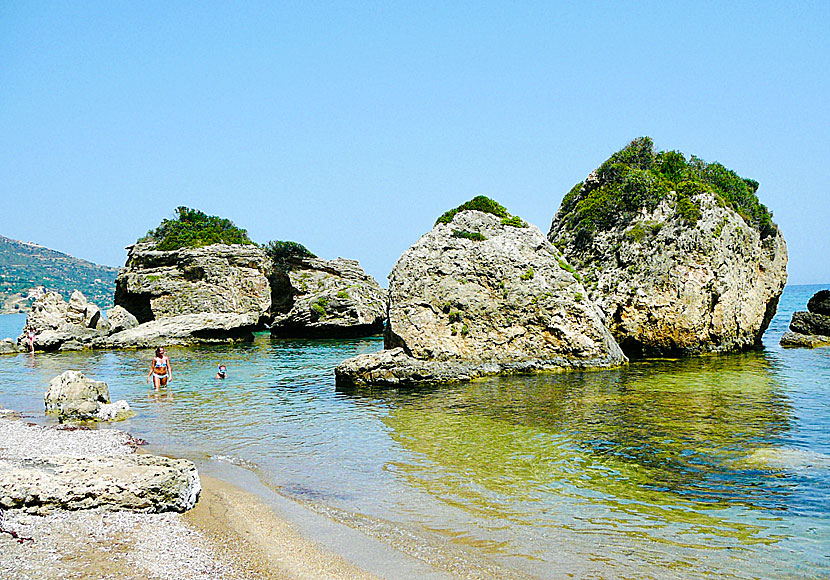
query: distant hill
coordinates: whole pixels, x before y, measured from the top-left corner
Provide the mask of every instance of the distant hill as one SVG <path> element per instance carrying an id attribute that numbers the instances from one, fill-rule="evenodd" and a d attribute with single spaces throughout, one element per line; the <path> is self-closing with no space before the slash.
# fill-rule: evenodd
<path id="1" fill-rule="evenodd" d="M 104 309 L 112 307 L 117 268 L 99 265 L 32 243 L 21 242 L 0 236 L 0 313 L 6 314 L 19 312 L 27 313 L 33 301 L 45 291 L 56 291 L 68 299 L 74 289 L 79 289 L 93 303 Z"/>

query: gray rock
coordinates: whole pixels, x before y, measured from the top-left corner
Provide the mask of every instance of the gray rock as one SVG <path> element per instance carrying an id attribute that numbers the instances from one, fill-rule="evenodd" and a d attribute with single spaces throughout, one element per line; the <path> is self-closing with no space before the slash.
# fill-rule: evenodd
<path id="1" fill-rule="evenodd" d="M 271 302 L 270 289 L 267 278 L 271 262 L 261 249 L 254 245 L 229 245 L 219 244 L 196 248 L 186 248 L 170 251 L 157 251 L 154 243 L 140 243 L 128 247 L 128 258 L 116 281 L 115 304 L 126 309 L 141 323 L 186 315 L 201 314 L 224 314 L 259 319 L 267 314 Z"/>
<path id="2" fill-rule="evenodd" d="M 90 304 L 80 291 L 75 289 L 68 304 L 57 292 L 49 292 L 34 302 L 31 310 L 27 317 L 23 332 L 17 341 L 21 349 L 28 350 L 27 335 L 30 329 L 36 333 L 34 345 L 36 350 L 54 351 L 59 350 L 78 350 L 89 347 L 94 339 L 105 335 L 109 327 L 107 322 L 96 305 Z"/>
<path id="3" fill-rule="evenodd" d="M 627 360 L 601 320 L 585 289 L 569 270 L 560 255 L 536 226 L 516 227 L 505 225 L 493 215 L 470 210 L 457 213 L 450 224 L 439 223 L 403 254 L 390 275 L 388 318 L 384 346 L 391 351 L 345 361 L 335 371 L 338 386 L 357 384 L 388 384 L 415 382 L 443 382 L 487 374 L 623 365 Z M 484 238 L 478 242 L 453 232 L 475 233 Z"/>
<path id="4" fill-rule="evenodd" d="M 830 290 L 822 290 L 813 295 L 808 302 L 807 307 L 808 311 L 815 314 L 819 314 L 827 316 L 830 316 Z"/>
<path id="5" fill-rule="evenodd" d="M 15 354 L 20 352 L 16 342 L 9 338 L 7 338 L 0 340 L 0 355 L 5 354 Z"/>
<path id="6" fill-rule="evenodd" d="M 158 346 L 171 344 L 186 345 L 204 343 L 227 343 L 251 341 L 259 319 L 258 315 L 246 314 L 235 314 L 207 313 L 169 317 L 144 323 L 132 328 L 115 333 L 109 336 L 95 339 L 92 347 L 99 348 L 154 348 Z"/>
<path id="7" fill-rule="evenodd" d="M 800 334 L 795 332 L 785 332 L 780 339 L 781 346 L 789 348 L 815 348 L 825 346 L 830 346 L 830 336 Z"/>
<path id="8" fill-rule="evenodd" d="M 590 234 L 582 234 L 570 223 L 572 216 L 561 209 L 554 218 L 548 237 L 577 269 L 586 285 L 589 297 L 599 306 L 604 321 L 627 354 L 631 356 L 735 351 L 757 346 L 774 314 L 786 280 L 787 249 L 780 230 L 764 238 L 734 211 L 717 203 L 711 193 L 699 193 L 692 198 L 702 213 L 695 226 L 689 225 L 675 209 L 678 200 L 674 194 L 661 201 L 652 212 L 644 210 L 627 222 L 605 230 L 599 229 Z M 577 195 L 583 195 L 585 185 Z"/>
<path id="9" fill-rule="evenodd" d="M 809 312 L 794 312 L 789 327 L 791 331 L 806 335 L 815 335 L 830 336 L 830 316 Z"/>
<path id="10" fill-rule="evenodd" d="M 89 509 L 100 507 L 119 510 L 130 510 L 143 512 L 184 511 L 194 506 L 201 489 L 200 481 L 194 465 L 191 461 L 148 455 L 127 455 L 123 456 L 83 458 L 60 456 L 21 460 L 0 460 L 0 506 L 4 509 L 21 509 L 29 513 L 46 514 L 58 509 L 68 510 Z"/>
<path id="11" fill-rule="evenodd" d="M 382 332 L 386 313 L 385 292 L 373 278 L 365 273 L 357 261 L 340 258 L 333 260 L 305 257 L 294 260 L 288 273 L 280 275 L 281 281 L 272 276 L 272 290 L 273 316 L 270 327 L 272 335 L 286 337 L 353 337 L 373 335 Z"/>
<path id="12" fill-rule="evenodd" d="M 98 420 L 111 422 L 124 420 L 134 415 L 134 414 L 129 405 L 125 400 L 120 400 L 113 403 L 107 403 L 101 404 L 95 414 Z"/>
<path id="13" fill-rule="evenodd" d="M 129 406 L 124 400 L 111 404 L 107 383 L 88 379 L 81 372 L 69 370 L 51 380 L 44 397 L 46 413 L 57 415 L 59 421 L 104 421 L 121 420 L 127 418 L 131 413 Z"/>
<path id="14" fill-rule="evenodd" d="M 107 318 L 110 324 L 109 334 L 113 334 L 136 327 L 139 324 L 137 319 L 124 308 L 121 306 L 113 306 L 115 307 L 107 311 Z"/>

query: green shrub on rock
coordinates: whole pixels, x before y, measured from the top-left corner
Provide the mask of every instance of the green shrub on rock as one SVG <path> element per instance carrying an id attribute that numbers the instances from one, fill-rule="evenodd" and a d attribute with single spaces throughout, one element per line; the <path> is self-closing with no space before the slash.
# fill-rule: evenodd
<path id="1" fill-rule="evenodd" d="M 164 219 L 158 227 L 150 231 L 138 241 L 142 242 L 151 241 L 156 242 L 157 249 L 165 251 L 183 248 L 193 248 L 216 244 L 253 244 L 247 234 L 246 230 L 236 227 L 231 220 L 214 216 L 209 216 L 198 210 L 181 206 L 176 209 L 177 218 L 172 220 Z"/>
<path id="2" fill-rule="evenodd" d="M 593 231 L 611 228 L 627 222 L 641 210 L 653 211 L 660 202 L 675 191 L 676 195 L 675 211 L 677 216 L 693 226 L 701 218 L 701 211 L 695 199 L 696 194 L 707 192 L 713 194 L 718 204 L 731 208 L 765 238 L 775 232 L 771 214 L 756 196 L 758 181 L 743 178 L 719 163 L 707 163 L 692 155 L 688 160 L 683 153 L 676 151 L 655 151 L 652 138 L 642 137 L 634 140 L 607 160 L 586 181 L 576 184 L 564 198 L 559 213 L 568 216 L 567 227 L 587 239 Z"/>
<path id="3" fill-rule="evenodd" d="M 271 241 L 262 247 L 262 248 L 271 259 L 275 267 L 281 270 L 286 271 L 290 269 L 291 260 L 305 257 L 315 258 L 317 256 L 311 252 L 301 243 L 290 241 Z"/>

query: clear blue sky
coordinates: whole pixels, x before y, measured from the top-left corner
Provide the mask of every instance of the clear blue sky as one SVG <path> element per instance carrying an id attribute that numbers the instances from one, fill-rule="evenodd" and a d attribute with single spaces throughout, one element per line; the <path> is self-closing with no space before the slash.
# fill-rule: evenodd
<path id="1" fill-rule="evenodd" d="M 355 257 L 383 286 L 395 261 L 444 211 L 482 193 L 546 231 L 564 194 L 606 158 L 636 136 L 650 135 L 659 149 L 674 149 L 722 164 L 760 182 L 759 197 L 772 211 L 790 246 L 790 283 L 830 282 L 830 2 L 559 3 L 407 2 L 345 3 L 12 2 L 0 2 L 0 235 L 34 242 L 102 264 L 123 265 L 126 246 L 184 205 L 231 219 L 257 241 L 296 240 L 324 258 Z"/>

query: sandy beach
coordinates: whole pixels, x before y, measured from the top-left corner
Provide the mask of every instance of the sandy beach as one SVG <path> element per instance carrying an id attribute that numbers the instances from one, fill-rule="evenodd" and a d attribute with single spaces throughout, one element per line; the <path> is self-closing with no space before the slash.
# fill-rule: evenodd
<path id="1" fill-rule="evenodd" d="M 4 510 L 0 537 L 0 577 L 19 580 L 90 579 L 320 579 L 367 579 L 378 578 L 306 538 L 288 521 L 263 504 L 256 496 L 215 478 L 202 476 L 202 493 L 196 507 L 185 514 L 171 513 L 153 514 L 99 509 L 55 512 L 48 515 L 31 515 L 19 510 Z M 129 437 L 116 430 L 88 430 L 71 431 L 29 424 L 7 412 L 0 416 L 0 459 L 31 457 L 46 454 L 66 454 L 80 456 L 86 453 L 130 453 Z"/>

